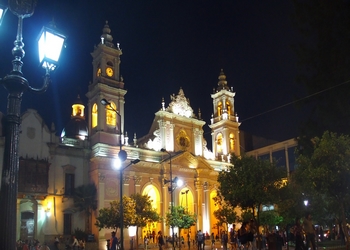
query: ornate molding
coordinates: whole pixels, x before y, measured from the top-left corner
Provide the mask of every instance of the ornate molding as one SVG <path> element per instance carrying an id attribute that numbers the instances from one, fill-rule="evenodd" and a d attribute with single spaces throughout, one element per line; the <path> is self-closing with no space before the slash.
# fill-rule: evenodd
<path id="1" fill-rule="evenodd" d="M 140 176 L 135 176 L 133 177 L 135 185 L 139 186 L 142 180 L 142 177 Z"/>

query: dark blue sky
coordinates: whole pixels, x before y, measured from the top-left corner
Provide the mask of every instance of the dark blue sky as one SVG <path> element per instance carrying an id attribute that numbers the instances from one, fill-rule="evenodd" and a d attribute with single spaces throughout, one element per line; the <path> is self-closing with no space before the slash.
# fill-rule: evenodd
<path id="1" fill-rule="evenodd" d="M 267 111 L 293 101 L 296 94 L 302 96 L 300 89 L 295 82 L 296 70 L 296 59 L 291 47 L 296 41 L 297 34 L 292 25 L 290 17 L 293 11 L 293 6 L 290 0 L 279 0 L 263 1 L 259 0 L 241 1 L 228 0 L 200 1 L 103 0 L 99 1 L 87 0 L 39 0 L 34 15 L 30 18 L 24 20 L 24 39 L 26 55 L 24 59 L 23 72 L 33 86 L 39 86 L 44 72 L 38 66 L 36 39 L 41 27 L 54 19 L 58 28 L 68 35 L 67 46 L 62 55 L 59 68 L 52 77 L 53 82 L 48 91 L 42 95 L 24 94 L 22 111 L 31 108 L 37 109 L 48 125 L 54 122 L 59 133 L 70 118 L 71 106 L 79 93 L 86 104 L 85 94 L 92 79 L 92 58 L 90 54 L 94 46 L 99 43 L 105 21 L 108 20 L 115 43 L 119 42 L 123 51 L 121 70 L 127 91 L 125 109 L 125 129 L 131 138 L 136 131 L 138 138 L 147 133 L 154 118 L 154 114 L 161 106 L 162 96 L 168 106 L 171 94 L 177 94 L 181 86 L 195 111 L 202 110 L 202 118 L 209 124 L 213 108 L 210 94 L 217 85 L 220 69 L 224 70 L 229 84 L 236 91 L 235 108 L 242 122 L 241 129 L 254 134 L 280 140 L 288 139 L 296 135 L 297 124 L 301 116 L 292 105 L 287 106 L 265 114 L 259 115 Z M 6 75 L 11 69 L 11 51 L 16 34 L 17 18 L 9 11 L 0 29 L 0 77 Z M 6 113 L 6 90 L 0 87 L 0 110 Z M 210 131 L 206 124 L 205 129 L 205 138 L 210 139 Z"/>

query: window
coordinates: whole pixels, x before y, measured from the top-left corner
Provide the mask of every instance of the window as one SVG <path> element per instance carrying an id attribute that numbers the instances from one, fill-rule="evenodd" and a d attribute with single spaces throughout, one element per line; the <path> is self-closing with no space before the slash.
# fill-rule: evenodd
<path id="1" fill-rule="evenodd" d="M 116 104 L 114 102 L 110 102 L 110 105 L 106 106 L 106 121 L 107 125 L 109 125 L 115 127 L 116 127 L 117 122 L 116 121 L 116 117 L 117 115 L 115 111 L 116 109 Z"/>
<path id="2" fill-rule="evenodd" d="M 92 128 L 96 127 L 98 123 L 98 108 L 96 103 L 94 103 L 92 109 L 92 125 L 91 123 Z"/>
<path id="3" fill-rule="evenodd" d="M 64 214 L 64 235 L 71 235 L 72 233 L 72 214 Z"/>
<path id="4" fill-rule="evenodd" d="M 20 157 L 19 162 L 19 172 L 18 191 L 21 193 L 47 193 L 48 186 L 49 172 L 49 167 L 50 165 L 47 160 L 37 160 L 25 158 Z"/>
<path id="5" fill-rule="evenodd" d="M 218 116 L 221 116 L 222 112 L 222 102 L 219 102 L 217 108 Z"/>
<path id="6" fill-rule="evenodd" d="M 74 183 L 75 175 L 70 173 L 66 173 L 65 176 L 65 195 L 70 196 L 72 196 L 74 193 Z"/>
<path id="7" fill-rule="evenodd" d="M 227 113 L 230 115 L 233 113 L 231 113 L 232 109 L 231 111 L 231 105 L 229 101 L 227 101 L 226 104 Z"/>
<path id="8" fill-rule="evenodd" d="M 233 133 L 230 133 L 230 150 L 233 151 L 234 151 L 235 148 L 235 144 L 234 135 Z"/>
<path id="9" fill-rule="evenodd" d="M 217 149 L 217 153 L 222 153 L 222 144 L 223 138 L 221 133 L 219 133 L 216 138 Z"/>

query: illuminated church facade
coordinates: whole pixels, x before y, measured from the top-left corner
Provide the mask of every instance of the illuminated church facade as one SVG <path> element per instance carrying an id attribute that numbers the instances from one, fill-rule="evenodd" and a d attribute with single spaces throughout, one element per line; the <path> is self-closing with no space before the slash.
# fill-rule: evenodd
<path id="1" fill-rule="evenodd" d="M 36 111 L 29 109 L 22 116 L 22 132 L 20 136 L 20 157 L 19 190 L 17 208 L 17 239 L 33 238 L 50 242 L 56 236 L 67 236 L 73 234 L 76 228 L 85 229 L 85 216 L 74 209 L 73 192 L 75 187 L 91 183 L 96 184 L 98 206 L 91 219 L 91 228 L 100 249 L 106 249 L 106 239 L 109 239 L 111 230 L 99 230 L 94 226 L 99 209 L 107 207 L 112 200 L 119 200 L 120 186 L 124 195 L 128 196 L 135 193 L 146 194 L 151 197 L 153 206 L 163 218 L 171 205 L 170 194 L 165 180 L 170 180 L 170 168 L 173 176 L 183 180 L 184 185 L 173 190 L 174 205 L 181 205 L 197 215 L 197 224 L 190 229 L 194 239 L 194 232 L 200 229 L 205 232 L 218 234 L 214 214 L 215 206 L 212 198 L 216 195 L 218 173 L 230 166 L 230 154 L 240 155 L 240 123 L 234 107 L 235 91 L 228 85 L 224 71 L 219 72 L 218 83 L 211 96 L 213 101 L 213 113 L 209 126 L 211 128 L 212 150 L 208 149 L 203 134 L 203 127 L 207 123 L 201 119 L 201 113 L 195 114 L 182 88 L 177 95 L 171 95 L 171 101 L 168 105 L 163 100 L 160 104 L 160 109 L 156 112 L 148 134 L 140 138 L 128 138 L 125 132 L 124 109 L 126 91 L 120 69 L 122 50 L 112 42 L 111 31 L 107 22 L 103 29 L 101 40 L 92 53 L 93 77 L 87 92 L 88 104 L 84 106 L 79 97 L 72 107 L 71 120 L 58 137 L 54 125 L 48 127 Z M 161 230 L 164 235 L 170 235 L 170 229 L 162 222 L 149 224 L 138 232 L 140 239 L 148 232 Z M 121 148 L 127 152 L 127 158 L 122 164 L 122 168 L 128 166 L 123 172 L 123 179 L 119 178 L 119 172 L 114 166 Z M 127 230 L 124 230 L 125 245 L 129 245 Z M 0 150 L 3 150 L 5 136 L 1 135 Z M 106 106 L 101 103 L 102 98 L 111 104 Z M 129 164 L 136 159 L 141 160 L 136 164 Z"/>

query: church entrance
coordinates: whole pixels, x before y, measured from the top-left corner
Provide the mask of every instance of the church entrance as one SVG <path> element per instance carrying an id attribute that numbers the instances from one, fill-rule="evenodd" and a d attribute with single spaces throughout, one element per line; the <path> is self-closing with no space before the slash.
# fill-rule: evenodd
<path id="1" fill-rule="evenodd" d="M 20 239 L 24 240 L 28 239 L 29 240 L 34 238 L 34 213 L 32 212 L 22 212 L 21 215 L 21 224 L 20 235 Z"/>

